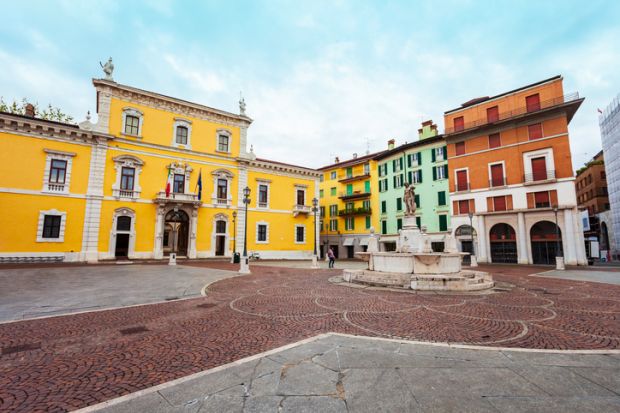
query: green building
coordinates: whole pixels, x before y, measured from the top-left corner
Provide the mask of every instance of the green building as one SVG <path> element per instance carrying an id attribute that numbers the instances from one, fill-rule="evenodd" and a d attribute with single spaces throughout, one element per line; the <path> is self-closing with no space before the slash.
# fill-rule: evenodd
<path id="1" fill-rule="evenodd" d="M 417 141 L 394 147 L 394 140 L 389 141 L 388 151 L 383 152 L 375 157 L 378 169 L 380 226 L 376 231 L 381 235 L 380 239 L 383 251 L 395 250 L 399 230 L 401 229 L 405 210 L 404 199 L 404 182 L 413 183 L 415 188 L 416 210 L 416 220 L 419 227 L 429 235 L 434 249 L 442 249 L 443 238 L 450 226 L 447 148 L 443 136 L 438 134 L 437 127 L 431 120 L 422 123 L 422 127 L 418 130 L 419 136 Z"/>

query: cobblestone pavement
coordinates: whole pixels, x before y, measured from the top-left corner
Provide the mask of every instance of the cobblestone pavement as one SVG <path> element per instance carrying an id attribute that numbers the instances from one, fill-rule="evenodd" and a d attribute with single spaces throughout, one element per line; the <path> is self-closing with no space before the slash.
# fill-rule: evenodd
<path id="1" fill-rule="evenodd" d="M 490 272 L 507 288 L 493 294 L 418 294 L 383 290 L 357 289 L 330 283 L 329 278 L 341 274 L 339 270 L 309 270 L 268 267 L 254 267 L 252 275 L 219 281 L 209 287 L 207 297 L 120 309 L 0 324 L 0 411 L 63 411 L 75 409 L 133 392 L 326 332 L 496 346 L 559 349 L 620 349 L 620 286 L 526 276 L 548 268 L 505 266 L 480 267 Z M 232 269 L 233 265 L 225 263 L 200 263 L 211 268 Z"/>

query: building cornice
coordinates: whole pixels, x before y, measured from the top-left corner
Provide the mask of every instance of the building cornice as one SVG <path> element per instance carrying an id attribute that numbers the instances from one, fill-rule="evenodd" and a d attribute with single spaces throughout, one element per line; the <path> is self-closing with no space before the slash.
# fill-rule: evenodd
<path id="1" fill-rule="evenodd" d="M 266 160 L 254 159 L 238 158 L 238 162 L 245 164 L 249 167 L 266 170 L 271 172 L 290 173 L 288 174 L 301 175 L 316 178 L 320 177 L 321 173 L 315 170 L 308 168 Z"/>
<path id="2" fill-rule="evenodd" d="M 192 102 L 148 91 L 102 79 L 93 79 L 93 84 L 98 92 L 107 92 L 112 96 L 127 101 L 176 113 L 181 115 L 204 119 L 210 121 L 240 127 L 248 127 L 254 120 L 244 115 L 239 115 Z"/>

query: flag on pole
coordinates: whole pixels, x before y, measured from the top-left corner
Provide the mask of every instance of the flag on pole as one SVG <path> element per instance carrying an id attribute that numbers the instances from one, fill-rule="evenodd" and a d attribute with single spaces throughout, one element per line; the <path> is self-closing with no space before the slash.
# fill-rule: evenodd
<path id="1" fill-rule="evenodd" d="M 198 194 L 198 200 L 201 200 L 202 189 L 202 185 L 201 168 L 199 174 L 199 175 L 197 183 L 197 187 L 198 191 L 197 196 Z"/>
<path id="2" fill-rule="evenodd" d="M 171 190 L 171 186 L 172 174 L 171 168 L 169 168 L 167 179 L 165 191 L 167 199 L 168 198 L 170 194 Z"/>

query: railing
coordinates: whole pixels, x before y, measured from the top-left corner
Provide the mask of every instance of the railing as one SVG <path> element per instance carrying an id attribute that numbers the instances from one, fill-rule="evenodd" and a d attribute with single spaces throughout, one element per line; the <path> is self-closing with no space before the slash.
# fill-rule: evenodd
<path id="1" fill-rule="evenodd" d="M 63 183 L 47 183 L 47 187 L 48 191 L 53 192 L 64 192 L 65 186 L 65 184 Z"/>
<path id="2" fill-rule="evenodd" d="M 364 215 L 368 215 L 371 214 L 371 208 L 366 208 L 362 207 L 360 208 L 348 208 L 341 210 L 338 211 L 338 215 L 341 216 Z"/>
<path id="3" fill-rule="evenodd" d="M 114 189 L 113 192 L 113 196 L 117 198 L 135 198 L 139 196 L 139 192 L 133 190 L 119 189 Z"/>
<path id="4" fill-rule="evenodd" d="M 258 202 L 258 207 L 261 208 L 266 208 L 268 207 L 268 203 L 266 202 Z"/>
<path id="5" fill-rule="evenodd" d="M 226 198 L 216 198 L 216 204 L 221 205 L 227 205 L 229 202 L 230 201 Z"/>
<path id="6" fill-rule="evenodd" d="M 503 178 L 494 178 L 490 180 L 489 181 L 489 187 L 500 187 L 505 186 L 507 185 L 506 181 L 506 177 L 501 177 Z"/>
<path id="7" fill-rule="evenodd" d="M 555 170 L 547 170 L 543 172 L 526 174 L 524 176 L 524 182 L 527 183 L 537 182 L 542 181 L 546 181 L 555 179 Z"/>
<path id="8" fill-rule="evenodd" d="M 312 212 L 312 208 L 311 206 L 301 205 L 296 204 L 294 205 L 293 206 L 293 213 L 296 214 L 300 214 L 300 213 L 304 214 L 308 214 Z"/>
<path id="9" fill-rule="evenodd" d="M 458 183 L 457 181 L 456 186 L 456 192 L 469 191 L 470 189 L 470 184 L 469 182 L 463 183 Z"/>
<path id="10" fill-rule="evenodd" d="M 365 173 L 358 175 L 342 175 L 338 177 L 339 182 L 353 181 L 357 180 L 366 179 L 370 178 L 370 172 Z"/>
<path id="11" fill-rule="evenodd" d="M 556 106 L 558 106 L 573 101 L 578 100 L 579 96 L 578 92 L 568 94 L 541 102 L 535 107 L 522 106 L 513 110 L 500 113 L 496 120 L 490 121 L 486 118 L 480 119 L 466 123 L 456 128 L 454 127 L 446 127 L 445 134 L 450 134 L 464 131 L 485 125 L 495 123 L 522 115 L 528 113 L 533 113 Z"/>
<path id="12" fill-rule="evenodd" d="M 198 202 L 198 195 L 190 193 L 177 193 L 171 192 L 167 198 L 165 191 L 161 191 L 156 194 L 156 199 L 163 200 L 172 200 L 180 202 Z"/>
<path id="13" fill-rule="evenodd" d="M 343 199 L 352 198 L 359 198 L 366 197 L 370 196 L 370 192 L 363 191 L 358 190 L 350 193 L 345 192 L 341 192 L 339 196 L 339 198 Z"/>

